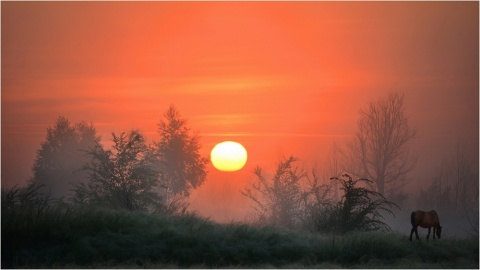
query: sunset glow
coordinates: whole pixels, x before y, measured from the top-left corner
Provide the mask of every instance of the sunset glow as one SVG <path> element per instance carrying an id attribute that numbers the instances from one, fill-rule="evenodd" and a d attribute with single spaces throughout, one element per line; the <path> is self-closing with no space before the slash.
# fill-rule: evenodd
<path id="1" fill-rule="evenodd" d="M 158 124 L 168 106 L 174 104 L 191 130 L 199 135 L 199 156 L 212 158 L 205 183 L 189 195 L 189 209 L 216 220 L 242 219 L 250 210 L 248 202 L 238 191 L 254 180 L 254 168 L 259 165 L 272 175 L 275 164 L 285 156 L 298 155 L 300 166 L 321 168 L 332 155 L 332 145 L 344 145 L 357 134 L 360 112 L 372 101 L 394 90 L 404 94 L 409 123 L 418 133 L 410 148 L 418 153 L 418 163 L 406 188 L 413 194 L 430 183 L 442 160 L 455 152 L 457 143 L 463 145 L 478 169 L 478 73 L 478 2 L 267 2 L 133 2 L 44 2 L 2 1 L 1 151 L 2 187 L 26 184 L 32 177 L 32 169 L 37 152 L 45 138 L 47 129 L 60 114 L 74 123 L 82 121 L 93 124 L 101 138 L 100 143 L 108 148 L 112 145 L 111 134 L 137 129 L 152 143 L 159 141 Z M 217 153 L 215 145 L 223 141 L 239 141 L 247 151 Z"/>
<path id="2" fill-rule="evenodd" d="M 212 149 L 211 154 L 211 161 L 214 167 L 219 170 L 224 171 L 237 171 L 243 168 L 247 160 L 247 152 L 245 148 L 240 144 L 236 142 L 229 141 L 225 141 L 218 144 Z"/>

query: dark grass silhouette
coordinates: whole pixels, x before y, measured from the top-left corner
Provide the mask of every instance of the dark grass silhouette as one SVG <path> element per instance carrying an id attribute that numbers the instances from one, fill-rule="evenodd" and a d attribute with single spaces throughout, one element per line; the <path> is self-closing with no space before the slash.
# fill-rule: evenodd
<path id="1" fill-rule="evenodd" d="M 410 268 L 478 268 L 479 252 L 478 240 L 443 239 L 439 241 L 409 242 L 407 236 L 395 233 L 367 232 L 356 232 L 343 235 L 324 235 L 289 230 L 273 227 L 257 227 L 241 224 L 218 224 L 193 215 L 175 216 L 118 210 L 87 208 L 57 207 L 49 207 L 40 211 L 27 207 L 13 207 L 2 210 L 2 268 L 169 268 L 213 268 L 222 267 L 255 268 L 279 267 L 300 268 L 306 267 L 325 268 L 339 267 Z"/>

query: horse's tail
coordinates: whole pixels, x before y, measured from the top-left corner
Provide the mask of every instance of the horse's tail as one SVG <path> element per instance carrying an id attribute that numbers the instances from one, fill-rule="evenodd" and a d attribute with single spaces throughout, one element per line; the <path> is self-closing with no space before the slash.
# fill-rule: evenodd
<path id="1" fill-rule="evenodd" d="M 416 227 L 415 226 L 415 212 L 412 212 L 411 215 L 411 222 L 412 226 Z"/>

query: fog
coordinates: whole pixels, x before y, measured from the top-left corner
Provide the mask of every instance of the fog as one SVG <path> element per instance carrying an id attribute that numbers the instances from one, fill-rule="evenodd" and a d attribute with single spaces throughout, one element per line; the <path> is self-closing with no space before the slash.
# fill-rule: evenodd
<path id="1" fill-rule="evenodd" d="M 344 147 L 356 136 L 361 113 L 370 103 L 394 91 L 404 94 L 405 115 L 416 134 L 407 147 L 417 159 L 416 165 L 407 175 L 404 191 L 409 195 L 394 216 L 386 219 L 393 230 L 406 234 L 410 232 L 410 213 L 415 210 L 438 210 L 446 236 L 466 237 L 472 232 L 464 202 L 451 209 L 441 204 L 442 200 L 427 202 L 418 199 L 422 191 L 435 192 L 435 179 L 439 184 L 439 192 L 464 182 L 468 191 L 476 191 L 478 209 L 479 140 L 479 35 L 477 2 L 391 2 L 347 3 L 337 2 L 269 3 L 232 2 L 220 3 L 80 3 L 40 3 L 2 2 L 1 188 L 26 185 L 34 176 L 33 169 L 37 153 L 47 138 L 47 129 L 53 126 L 58 116 L 65 116 L 71 123 L 90 122 L 101 138 L 100 143 L 107 149 L 112 147 L 111 134 L 137 129 L 146 137 L 147 145 L 159 141 L 158 124 L 169 104 L 174 104 L 188 121 L 186 125 L 200 136 L 200 155 L 206 158 L 217 143 L 227 140 L 239 141 L 248 151 L 247 165 L 238 172 L 220 172 L 208 163 L 205 183 L 190 192 L 188 210 L 218 222 L 252 222 L 255 218 L 252 202 L 240 192 L 257 180 L 253 170 L 258 166 L 271 176 L 282 158 L 292 155 L 299 158 L 297 166 L 308 171 L 316 168 L 327 186 L 331 176 L 324 168 L 332 154 L 333 146 Z M 463 165 L 469 176 L 456 180 L 453 175 Z M 53 193 L 68 195 L 67 187 L 52 186 Z M 74 162 L 82 159 L 74 156 L 64 158 Z"/>

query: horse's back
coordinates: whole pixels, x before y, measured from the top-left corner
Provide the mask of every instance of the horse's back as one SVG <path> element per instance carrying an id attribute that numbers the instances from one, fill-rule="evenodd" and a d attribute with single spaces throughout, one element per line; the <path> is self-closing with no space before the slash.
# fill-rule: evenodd
<path id="1" fill-rule="evenodd" d="M 420 225 L 420 224 L 424 218 L 425 213 L 426 212 L 417 210 L 417 211 L 412 212 L 411 217 L 411 222 L 412 226 L 416 226 Z"/>
<path id="2" fill-rule="evenodd" d="M 427 212 L 416 210 L 418 211 L 412 212 L 411 217 L 412 226 L 419 226 L 425 228 L 433 227 L 440 223 L 439 222 L 438 216 L 435 210 L 429 211 L 431 212 Z"/>
<path id="3" fill-rule="evenodd" d="M 440 223 L 438 214 L 437 213 L 435 210 L 431 210 L 433 211 L 430 211 L 431 216 L 435 225 L 435 226 L 439 226 Z"/>

